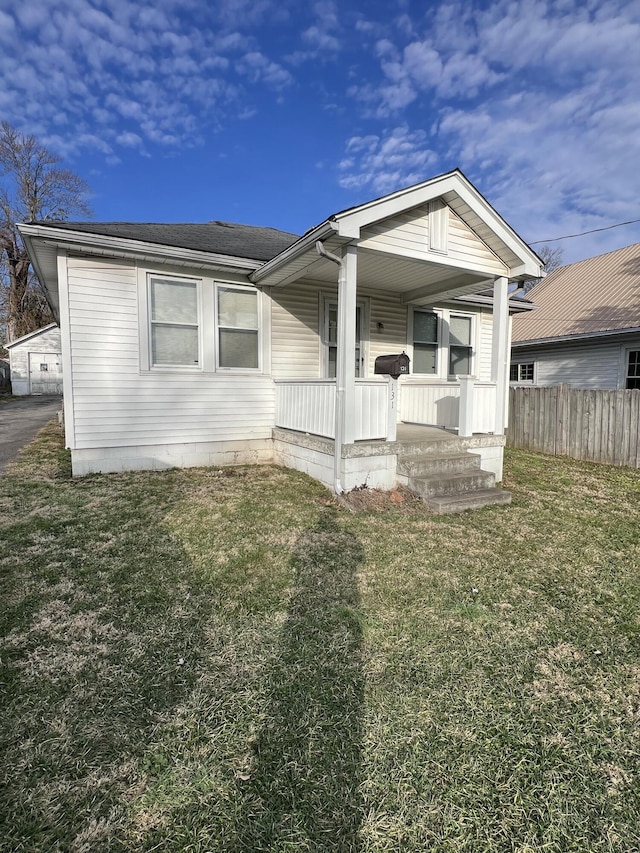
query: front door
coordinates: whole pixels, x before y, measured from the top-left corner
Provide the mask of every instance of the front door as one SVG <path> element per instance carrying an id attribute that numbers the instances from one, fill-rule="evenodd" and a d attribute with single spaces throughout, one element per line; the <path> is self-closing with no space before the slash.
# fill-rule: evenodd
<path id="1" fill-rule="evenodd" d="M 324 303 L 324 330 L 323 334 L 324 350 L 324 373 L 327 378 L 336 378 L 337 334 L 337 319 L 338 307 L 337 302 L 326 299 Z M 365 302 L 358 302 L 356 308 L 356 332 L 355 355 L 355 377 L 363 377 L 365 372 L 365 357 L 364 352 L 365 328 L 364 324 L 365 314 Z"/>

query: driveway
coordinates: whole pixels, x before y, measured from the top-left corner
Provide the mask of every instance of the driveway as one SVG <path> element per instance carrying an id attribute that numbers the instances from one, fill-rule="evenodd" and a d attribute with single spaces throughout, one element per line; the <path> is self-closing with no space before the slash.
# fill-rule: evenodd
<path id="1" fill-rule="evenodd" d="M 44 396 L 39 396 L 16 398 L 3 403 L 0 398 L 0 474 L 4 472 L 6 467 L 15 457 L 21 448 L 30 442 L 35 435 L 62 407 L 62 398 L 58 396 Z"/>

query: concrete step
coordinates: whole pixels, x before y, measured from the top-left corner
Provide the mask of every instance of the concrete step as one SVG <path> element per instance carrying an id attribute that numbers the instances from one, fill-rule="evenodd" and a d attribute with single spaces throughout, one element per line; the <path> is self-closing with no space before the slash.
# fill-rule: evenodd
<path id="1" fill-rule="evenodd" d="M 480 469 L 450 473 L 444 473 L 410 477 L 408 484 L 410 488 L 422 497 L 445 496 L 490 489 L 495 486 L 495 475 L 491 472 L 484 471 Z"/>
<path id="2" fill-rule="evenodd" d="M 507 505 L 511 503 L 511 493 L 505 490 L 497 488 L 486 489 L 447 496 L 437 496 L 423 497 L 423 501 L 429 509 L 438 514 L 446 514 L 460 512 L 467 510 L 476 509 L 490 505 Z"/>
<path id="3" fill-rule="evenodd" d="M 445 474 L 466 471 L 471 472 L 480 469 L 481 460 L 479 454 L 465 453 L 448 453 L 444 454 L 405 456 L 398 457 L 397 472 L 408 477 L 419 476 L 441 473 Z"/>

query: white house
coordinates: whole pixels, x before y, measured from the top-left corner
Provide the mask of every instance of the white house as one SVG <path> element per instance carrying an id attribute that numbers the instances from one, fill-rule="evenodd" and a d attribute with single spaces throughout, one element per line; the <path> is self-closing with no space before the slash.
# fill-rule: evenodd
<path id="1" fill-rule="evenodd" d="M 61 332 L 56 323 L 52 324 L 23 336 L 5 345 L 9 353 L 11 383 L 13 396 L 27 395 L 62 394 L 63 377 L 61 351 Z"/>
<path id="2" fill-rule="evenodd" d="M 575 388 L 616 390 L 640 388 L 640 242 L 632 245 L 559 268 L 553 272 L 526 295 L 536 309 L 514 318 L 511 369 L 511 382 L 520 385 L 547 386 L 566 383 Z"/>
<path id="3" fill-rule="evenodd" d="M 274 461 L 307 472 L 339 493 L 363 485 L 388 489 L 402 483 L 412 485 L 442 510 L 447 491 L 479 491 L 479 499 L 506 501 L 492 485 L 501 478 L 509 366 L 509 284 L 541 276 L 541 261 L 458 170 L 335 214 L 299 237 L 270 229 L 216 222 L 199 225 L 40 222 L 20 225 L 21 234 L 62 330 L 65 428 L 75 474 L 177 466 Z M 404 352 L 410 357 L 410 374 L 396 382 L 374 372 L 377 356 Z"/>

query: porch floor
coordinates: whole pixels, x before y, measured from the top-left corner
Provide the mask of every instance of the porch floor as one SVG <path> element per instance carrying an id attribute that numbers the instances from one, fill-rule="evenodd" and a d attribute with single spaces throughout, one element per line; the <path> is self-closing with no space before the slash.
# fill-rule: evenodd
<path id="1" fill-rule="evenodd" d="M 488 434 L 475 434 L 470 437 L 459 437 L 456 431 L 433 426 L 402 423 L 397 423 L 396 442 L 389 442 L 384 439 L 360 440 L 352 444 L 343 446 L 342 458 L 351 458 L 377 456 L 393 454 L 402 455 L 417 453 L 460 452 L 471 449 L 486 447 L 502 447 L 505 443 L 505 437 Z M 335 442 L 331 439 L 277 427 L 273 431 L 274 439 L 309 448 L 328 454 L 333 455 Z"/>

